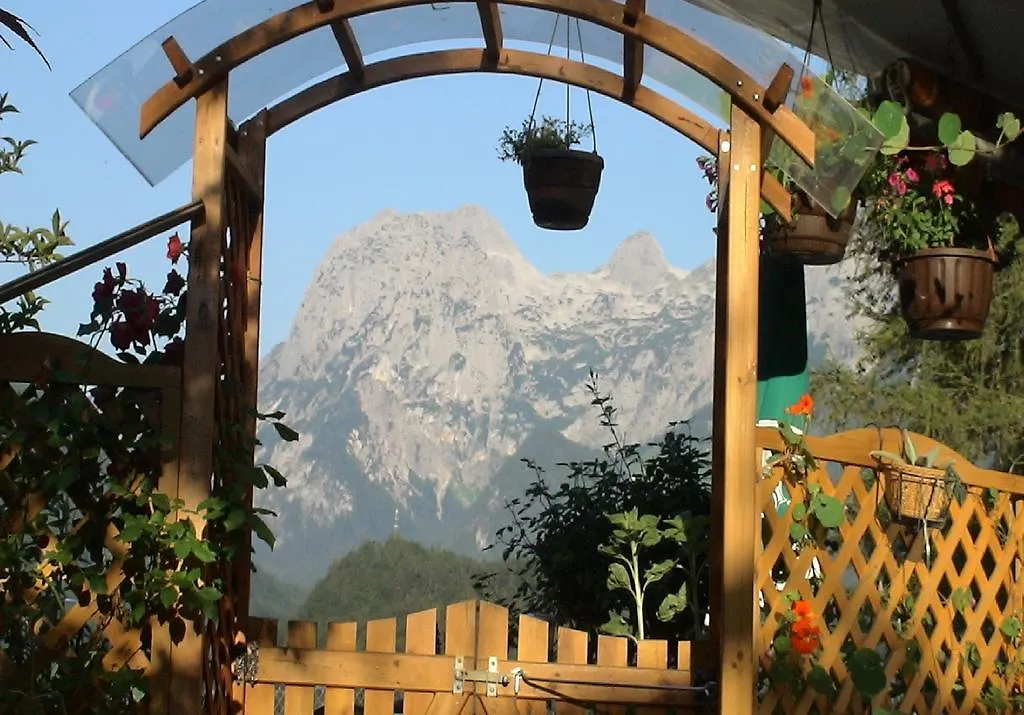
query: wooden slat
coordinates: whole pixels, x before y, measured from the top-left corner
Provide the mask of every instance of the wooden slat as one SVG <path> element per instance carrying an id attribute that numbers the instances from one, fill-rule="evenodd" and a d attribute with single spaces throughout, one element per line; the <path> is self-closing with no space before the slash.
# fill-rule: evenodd
<path id="1" fill-rule="evenodd" d="M 622 99 L 627 103 L 632 103 L 635 97 L 643 76 L 645 46 L 642 39 L 632 34 L 623 34 L 623 92 Z M 645 0 L 627 0 L 625 4 L 623 21 L 626 26 L 631 28 L 635 27 L 639 18 L 644 15 L 646 8 Z"/>
<path id="2" fill-rule="evenodd" d="M 175 73 L 175 81 L 179 86 L 183 86 L 192 80 L 194 73 L 194 66 L 174 36 L 170 36 L 161 43 L 162 48 Z"/>
<path id="3" fill-rule="evenodd" d="M 366 649 L 367 653 L 381 654 L 396 653 L 397 620 L 394 618 L 373 620 L 367 623 L 366 638 Z M 379 690 L 366 690 L 364 697 L 364 715 L 394 715 L 395 695 L 394 688 L 390 688 L 386 687 Z"/>
<path id="4" fill-rule="evenodd" d="M 583 665 L 587 663 L 588 637 L 585 632 L 567 628 L 559 627 L 557 633 L 556 660 L 558 664 L 576 664 Z M 564 702 L 557 702 L 556 707 L 557 715 L 583 715 L 587 712 L 585 708 L 581 708 Z M 535 667 L 530 669 L 526 672 L 532 676 L 539 670 Z"/>
<path id="5" fill-rule="evenodd" d="M 550 631 L 549 624 L 542 620 L 525 615 L 521 615 L 519 621 L 517 651 L 517 660 L 529 667 L 528 663 L 548 663 L 550 654 Z M 547 702 L 526 700 L 519 702 L 518 708 L 521 715 L 547 715 Z"/>
<path id="6" fill-rule="evenodd" d="M 628 663 L 628 644 L 626 639 L 605 635 L 599 635 L 597 649 L 597 665 L 604 666 L 626 667 Z M 608 706 L 603 709 L 608 715 L 625 715 L 627 709 L 623 706 Z"/>
<path id="7" fill-rule="evenodd" d="M 668 661 L 668 645 L 667 641 L 646 639 L 637 642 L 637 668 L 666 669 Z M 638 708 L 637 715 L 665 715 L 662 710 L 650 708 Z"/>
<path id="8" fill-rule="evenodd" d="M 327 630 L 326 650 L 342 653 L 352 653 L 357 651 L 357 623 L 330 623 Z M 334 715 L 355 715 L 355 691 L 351 689 L 332 688 L 328 687 L 325 692 L 325 712 Z"/>
<path id="9" fill-rule="evenodd" d="M 431 715 L 460 715 L 465 712 L 468 702 L 474 698 L 474 687 L 468 684 L 462 695 L 455 695 L 451 693 L 454 664 L 452 657 L 459 655 L 464 656 L 464 668 L 469 669 L 475 668 L 475 658 L 477 638 L 477 601 L 466 601 L 446 607 L 445 615 L 445 628 L 444 651 L 448 668 L 442 677 L 445 684 L 439 688 Z"/>
<path id="10" fill-rule="evenodd" d="M 489 657 L 497 657 L 500 670 L 508 659 L 509 625 L 509 614 L 508 609 L 491 603 L 481 602 L 479 608 L 477 651 L 478 669 L 487 670 Z M 501 697 L 492 705 L 490 699 L 487 703 L 488 715 L 515 715 L 517 711 L 517 702 L 514 698 Z M 500 695 L 510 695 L 511 685 L 504 687 L 500 686 L 496 689 Z M 477 695 L 486 697 L 486 684 L 477 684 Z"/>
<path id="11" fill-rule="evenodd" d="M 333 20 L 330 24 L 333 34 L 346 63 L 348 70 L 356 76 L 361 77 L 365 70 L 364 62 L 361 50 L 356 39 L 350 23 L 348 17 L 341 17 Z M 335 0 L 316 0 L 317 9 L 323 13 L 331 12 L 335 6 Z"/>
<path id="12" fill-rule="evenodd" d="M 427 655 L 436 655 L 437 639 L 437 613 L 436 608 L 408 615 L 406 622 L 406 636 L 405 651 L 410 654 Z M 406 692 L 404 696 L 403 715 L 427 715 L 434 697 L 432 693 L 426 693 Z"/>
<path id="13" fill-rule="evenodd" d="M 309 715 L 313 711 L 315 691 L 313 687 L 291 685 L 285 689 L 284 715 Z M 297 621 L 289 621 L 288 626 L 288 633 L 287 642 L 289 649 L 315 649 L 317 645 L 317 626 L 315 622 Z"/>

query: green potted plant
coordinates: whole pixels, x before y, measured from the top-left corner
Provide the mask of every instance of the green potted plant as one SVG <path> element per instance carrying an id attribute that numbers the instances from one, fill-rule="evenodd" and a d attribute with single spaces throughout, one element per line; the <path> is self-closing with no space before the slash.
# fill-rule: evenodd
<path id="1" fill-rule="evenodd" d="M 963 192 L 968 178 L 963 169 L 978 151 L 978 141 L 968 132 L 961 130 L 959 117 L 947 113 L 937 124 L 938 146 L 909 147 L 910 128 L 902 105 L 886 100 L 875 113 L 875 122 L 887 138 L 882 157 L 861 183 L 860 191 L 869 212 L 869 223 L 880 258 L 891 265 L 899 285 L 900 305 L 911 336 L 927 339 L 962 340 L 981 336 L 992 299 L 993 272 L 999 262 L 1007 259 L 1020 234 L 1017 223 L 1011 214 L 998 210 L 983 191 Z M 1017 138 L 1021 131 L 1020 122 L 1010 113 L 999 116 L 996 148 Z"/>
<path id="2" fill-rule="evenodd" d="M 879 462 L 879 471 L 883 475 L 885 498 L 893 515 L 899 518 L 916 521 L 941 522 L 946 518 L 953 497 L 961 504 L 966 496 L 966 489 L 952 461 L 938 465 L 938 450 L 934 449 L 925 454 L 920 454 L 907 431 L 901 430 L 901 455 L 883 450 L 871 451 L 870 456 Z"/>
<path id="3" fill-rule="evenodd" d="M 592 134 L 594 126 L 545 116 L 538 122 L 531 116 L 518 127 L 506 127 L 499 141 L 498 152 L 502 161 L 514 161 L 522 166 L 525 186 L 534 222 L 539 227 L 554 230 L 579 230 L 587 225 L 599 187 L 605 160 L 595 151 L 585 151 L 574 148 L 587 136 Z"/>

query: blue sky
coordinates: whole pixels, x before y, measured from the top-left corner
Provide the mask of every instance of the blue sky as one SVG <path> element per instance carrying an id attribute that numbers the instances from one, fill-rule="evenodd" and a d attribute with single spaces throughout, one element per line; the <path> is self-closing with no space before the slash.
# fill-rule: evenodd
<path id="1" fill-rule="evenodd" d="M 603 97 L 593 97 L 598 144 L 607 166 L 589 228 L 577 233 L 544 232 L 532 226 L 518 167 L 496 160 L 495 142 L 505 124 L 520 122 L 530 109 L 538 81 L 519 77 L 473 75 L 416 80 L 372 91 L 323 110 L 274 136 L 269 145 L 262 352 L 285 338 L 307 284 L 332 239 L 383 210 L 414 211 L 448 210 L 469 203 L 483 206 L 496 215 L 530 260 L 546 271 L 591 270 L 601 265 L 626 236 L 641 229 L 655 234 L 673 265 L 693 269 L 713 256 L 712 218 L 704 207 L 705 186 L 694 162 L 700 150 L 678 134 L 635 110 Z M 190 163 L 156 187 L 150 187 L 69 98 L 68 92 L 141 38 L 194 3 L 190 0 L 164 0 L 156 4 L 113 0 L 100 3 L 62 3 L 59 13 L 36 0 L 7 0 L 6 7 L 34 24 L 53 71 L 21 44 L 12 53 L 0 48 L 0 88 L 22 112 L 0 125 L 0 134 L 38 140 L 23 163 L 25 176 L 4 175 L 0 206 L 4 221 L 24 225 L 46 225 L 54 208 L 59 208 L 79 249 L 190 200 Z M 71 334 L 87 316 L 91 289 L 101 266 L 62 280 L 42 292 L 52 300 L 43 328 Z M 161 243 L 149 242 L 124 254 L 132 271 L 156 286 L 167 270 Z M 554 114 L 564 110 L 564 87 L 545 82 L 540 108 Z M 573 90 L 573 105 L 583 111 L 585 94 Z"/>

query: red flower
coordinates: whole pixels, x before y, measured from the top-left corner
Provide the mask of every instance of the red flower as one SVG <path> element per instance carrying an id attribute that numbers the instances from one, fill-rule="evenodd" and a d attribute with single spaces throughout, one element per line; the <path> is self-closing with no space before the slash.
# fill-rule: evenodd
<path id="1" fill-rule="evenodd" d="M 167 279 L 163 291 L 165 294 L 178 296 L 186 284 L 184 279 L 176 270 L 172 269 L 167 275 Z"/>
<path id="2" fill-rule="evenodd" d="M 939 171 L 945 170 L 947 166 L 947 162 L 946 157 L 942 154 L 937 152 L 928 155 L 925 162 L 925 170 L 931 173 L 935 173 Z"/>
<path id="3" fill-rule="evenodd" d="M 95 302 L 100 302 L 104 300 L 108 300 L 113 297 L 116 283 L 110 268 L 105 268 L 102 280 L 95 284 L 92 296 Z"/>
<path id="4" fill-rule="evenodd" d="M 801 415 L 810 416 L 814 408 L 814 403 L 813 398 L 808 394 L 806 394 L 801 397 L 799 401 L 790 407 L 786 408 L 786 412 L 793 415 Z"/>
<path id="5" fill-rule="evenodd" d="M 800 619 L 808 619 L 812 617 L 812 608 L 810 603 L 805 600 L 798 600 L 793 602 L 791 609 Z"/>
<path id="6" fill-rule="evenodd" d="M 808 618 L 803 618 L 795 622 L 792 626 L 790 634 L 791 645 L 796 652 L 806 655 L 814 652 L 820 645 L 820 629 Z"/>
<path id="7" fill-rule="evenodd" d="M 934 195 L 948 205 L 952 205 L 954 198 L 954 188 L 952 183 L 946 179 L 934 181 L 932 189 Z"/>
<path id="8" fill-rule="evenodd" d="M 801 93 L 804 99 L 812 99 L 814 92 L 813 82 L 810 76 L 804 75 L 806 76 L 801 77 L 800 83 Z"/>
<path id="9" fill-rule="evenodd" d="M 184 246 L 177 232 L 168 239 L 167 250 L 167 258 L 175 265 L 184 251 Z"/>
<path id="10" fill-rule="evenodd" d="M 133 335 L 132 327 L 126 321 L 116 321 L 110 325 L 110 337 L 112 345 L 117 349 L 123 351 L 129 349 L 132 343 Z"/>

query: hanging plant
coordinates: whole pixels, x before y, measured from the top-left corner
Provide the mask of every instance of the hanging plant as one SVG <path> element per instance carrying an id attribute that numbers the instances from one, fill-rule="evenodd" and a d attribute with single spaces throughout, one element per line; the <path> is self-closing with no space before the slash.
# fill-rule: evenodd
<path id="1" fill-rule="evenodd" d="M 963 170 L 987 145 L 962 127 L 957 115 L 943 114 L 936 127 L 940 144 L 933 146 L 910 146 L 910 126 L 903 106 L 887 100 L 875 112 L 874 121 L 886 138 L 880 159 L 862 182 L 860 192 L 870 213 L 870 229 L 880 258 L 891 265 L 899 283 L 900 305 L 911 335 L 925 339 L 958 340 L 977 338 L 983 331 L 992 297 L 993 272 L 998 264 L 1011 258 L 1020 235 L 1017 219 L 1010 213 L 999 210 L 983 187 L 968 194 L 961 189 L 972 179 Z M 1021 135 L 1020 121 L 1010 113 L 999 116 L 994 151 Z"/>
<path id="2" fill-rule="evenodd" d="M 569 87 L 566 86 L 566 116 L 564 120 L 546 116 L 536 121 L 536 109 L 543 83 L 541 78 L 530 116 L 519 127 L 507 126 L 499 139 L 498 154 L 503 161 L 514 161 L 522 166 L 525 186 L 534 222 L 538 227 L 554 230 L 580 230 L 588 224 L 599 187 L 605 161 L 596 151 L 596 139 L 590 152 L 574 148 L 588 136 L 594 138 L 594 121 L 588 94 L 589 125 L 571 121 L 569 114 Z M 550 55 L 560 16 L 558 15 L 548 50 Z M 566 43 L 568 56 L 570 19 L 566 18 Z M 577 21 L 577 33 L 582 56 L 582 35 Z"/>

